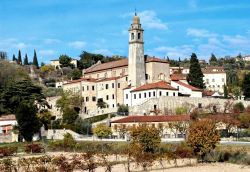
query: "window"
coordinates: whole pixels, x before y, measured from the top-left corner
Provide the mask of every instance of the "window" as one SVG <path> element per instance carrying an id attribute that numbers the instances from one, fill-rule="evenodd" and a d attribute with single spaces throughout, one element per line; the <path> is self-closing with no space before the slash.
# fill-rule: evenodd
<path id="1" fill-rule="evenodd" d="M 86 102 L 90 101 L 89 100 L 89 97 L 86 97 Z"/>
<path id="2" fill-rule="evenodd" d="M 126 99 L 128 99 L 128 94 L 126 94 Z"/>
<path id="3" fill-rule="evenodd" d="M 141 98 L 141 93 L 139 93 L 139 98 Z"/>
<path id="4" fill-rule="evenodd" d="M 115 106 L 113 103 L 112 105 L 113 109 Z"/>
<path id="5" fill-rule="evenodd" d="M 95 88 L 96 87 L 92 86 L 92 90 L 95 90 Z"/>
<path id="6" fill-rule="evenodd" d="M 159 92 L 159 96 L 162 96 L 162 92 L 160 90 Z"/>
<path id="7" fill-rule="evenodd" d="M 82 88 L 82 91 L 84 91 L 84 85 Z"/>
<path id="8" fill-rule="evenodd" d="M 202 103 L 198 103 L 198 108 L 202 108 Z"/>
<path id="9" fill-rule="evenodd" d="M 108 84 L 106 84 L 106 89 L 108 89 Z"/>
<path id="10" fill-rule="evenodd" d="M 113 93 L 112 95 L 112 99 L 115 99 L 115 97 Z"/>
<path id="11" fill-rule="evenodd" d="M 151 97 L 151 92 L 149 92 L 149 97 Z"/>
<path id="12" fill-rule="evenodd" d="M 222 78 L 222 82 L 224 82 L 224 78 Z"/>
<path id="13" fill-rule="evenodd" d="M 112 88 L 114 88 L 114 83 L 112 83 Z"/>
<path id="14" fill-rule="evenodd" d="M 174 91 L 173 96 L 175 96 L 175 92 Z"/>
<path id="15" fill-rule="evenodd" d="M 144 98 L 146 98 L 146 93 L 144 93 Z"/>
<path id="16" fill-rule="evenodd" d="M 92 99 L 93 103 L 94 102 L 96 101 L 96 97 L 93 96 Z"/>
<path id="17" fill-rule="evenodd" d="M 108 94 L 107 96 L 106 94 L 106 100 L 110 99 L 109 98 Z"/>
<path id="18" fill-rule="evenodd" d="M 120 83 L 118 83 L 118 88 L 120 88 Z"/>
<path id="19" fill-rule="evenodd" d="M 132 33 L 131 36 L 131 40 L 135 39 L 134 38 L 134 33 Z"/>
<path id="20" fill-rule="evenodd" d="M 136 94 L 134 94 L 134 99 L 136 99 Z"/>
<path id="21" fill-rule="evenodd" d="M 215 82 L 215 79 L 212 79 L 212 82 Z"/>
<path id="22" fill-rule="evenodd" d="M 149 75 L 150 74 L 145 74 L 146 81 L 147 80 L 150 78 Z"/>
<path id="23" fill-rule="evenodd" d="M 138 33 L 138 39 L 140 39 L 141 35 L 142 34 Z"/>
<path id="24" fill-rule="evenodd" d="M 155 91 L 153 91 L 153 97 L 155 97 Z"/>
<path id="25" fill-rule="evenodd" d="M 126 81 L 128 81 L 128 77 L 126 77 Z"/>
<path id="26" fill-rule="evenodd" d="M 89 90 L 89 86 L 87 86 L 87 92 Z"/>
<path id="27" fill-rule="evenodd" d="M 168 94 L 170 93 L 166 92 L 166 96 L 170 95 Z"/>

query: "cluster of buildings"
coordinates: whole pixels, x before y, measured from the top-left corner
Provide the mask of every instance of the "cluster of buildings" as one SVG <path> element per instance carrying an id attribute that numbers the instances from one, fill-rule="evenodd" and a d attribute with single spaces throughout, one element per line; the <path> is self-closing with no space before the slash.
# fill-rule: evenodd
<path id="1" fill-rule="evenodd" d="M 78 80 L 69 81 L 62 85 L 63 90 L 69 90 L 75 93 L 81 94 L 84 99 L 84 104 L 83 113 L 88 114 L 95 113 L 98 108 L 97 102 L 105 102 L 106 108 L 114 109 L 123 104 L 128 106 L 132 106 L 140 104 L 151 98 L 158 98 L 163 96 L 176 97 L 180 96 L 191 97 L 203 97 L 203 90 L 194 87 L 188 84 L 185 76 L 189 73 L 189 69 L 176 67 L 170 67 L 168 61 L 154 57 L 144 55 L 144 31 L 141 25 L 139 16 L 135 15 L 133 18 L 132 23 L 129 29 L 129 51 L 128 58 L 106 63 L 99 62 L 84 70 L 82 78 Z M 226 74 L 222 67 L 207 67 L 202 70 L 204 74 L 204 83 L 206 84 L 206 88 L 213 91 L 223 93 L 223 86 L 226 85 Z"/>

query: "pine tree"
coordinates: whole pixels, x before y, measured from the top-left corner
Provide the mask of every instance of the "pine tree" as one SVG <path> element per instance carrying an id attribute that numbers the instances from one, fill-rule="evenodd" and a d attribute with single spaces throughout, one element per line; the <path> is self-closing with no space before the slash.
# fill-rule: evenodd
<path id="1" fill-rule="evenodd" d="M 224 98 L 228 98 L 228 90 L 226 85 L 224 83 Z"/>
<path id="2" fill-rule="evenodd" d="M 37 59 L 36 50 L 34 50 L 33 64 L 35 66 L 38 68 L 39 68 L 38 60 Z"/>
<path id="3" fill-rule="evenodd" d="M 26 53 L 25 56 L 24 61 L 24 65 L 29 65 L 28 61 L 28 57 Z"/>
<path id="4" fill-rule="evenodd" d="M 201 70 L 201 68 L 199 62 L 195 53 L 192 53 L 190 61 L 190 71 L 188 75 L 187 76 L 187 80 L 189 84 L 195 87 L 203 89 L 204 87 L 205 89 L 205 86 L 203 80 L 203 76 L 204 76 Z"/>
<path id="5" fill-rule="evenodd" d="M 22 65 L 22 61 L 21 52 L 19 49 L 18 54 L 18 56 L 17 63 L 21 65 Z"/>
<path id="6" fill-rule="evenodd" d="M 242 85 L 243 95 L 244 93 L 245 98 L 250 98 L 250 73 L 246 73 L 248 74 L 245 74 L 244 79 Z"/>
<path id="7" fill-rule="evenodd" d="M 17 61 L 16 56 L 15 58 L 15 54 L 13 54 L 12 61 Z"/>

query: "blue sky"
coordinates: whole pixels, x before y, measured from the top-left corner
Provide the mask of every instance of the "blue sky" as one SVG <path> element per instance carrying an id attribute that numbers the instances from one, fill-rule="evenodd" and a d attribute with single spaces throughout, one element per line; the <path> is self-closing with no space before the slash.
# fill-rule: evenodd
<path id="1" fill-rule="evenodd" d="M 21 49 L 23 57 L 26 52 L 30 60 L 33 58 L 33 50 L 36 49 L 39 62 L 44 62 L 49 63 L 49 60 L 58 58 L 60 54 L 66 54 L 77 58 L 82 51 L 85 51 L 107 55 L 120 55 L 127 56 L 128 52 L 128 31 L 135 8 L 138 14 L 141 18 L 142 27 L 144 28 L 145 54 L 163 58 L 167 56 L 174 59 L 190 57 L 191 52 L 195 52 L 200 59 L 208 59 L 212 52 L 217 56 L 234 55 L 241 53 L 243 55 L 250 54 L 250 0 L 177 0 L 173 1 L 161 0 L 156 0 L 152 1 L 148 0 L 141 1 L 137 0 L 51 0 L 0 0 L 0 50 L 7 51 L 9 57 L 12 58 L 13 53 L 17 54 L 19 48 Z"/>

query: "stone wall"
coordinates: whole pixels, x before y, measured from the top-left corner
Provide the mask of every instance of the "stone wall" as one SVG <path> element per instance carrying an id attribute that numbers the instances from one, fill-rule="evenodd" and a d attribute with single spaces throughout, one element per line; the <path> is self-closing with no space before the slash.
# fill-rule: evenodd
<path id="1" fill-rule="evenodd" d="M 152 98 L 145 101 L 142 104 L 134 106 L 129 108 L 130 114 L 131 115 L 135 115 L 148 114 L 155 109 L 159 110 L 160 115 L 161 114 L 174 114 L 177 107 L 180 107 L 187 106 L 191 109 L 199 107 L 203 108 L 209 105 L 217 106 L 216 107 L 217 111 L 219 112 L 223 112 L 224 108 L 224 104 L 229 101 L 233 102 L 234 103 L 241 102 L 243 103 L 245 107 L 249 105 L 250 105 L 250 101 L 234 100 L 223 99 L 215 98 L 211 98 L 183 97 L 174 97 L 162 96 L 164 97 L 156 98 Z"/>

